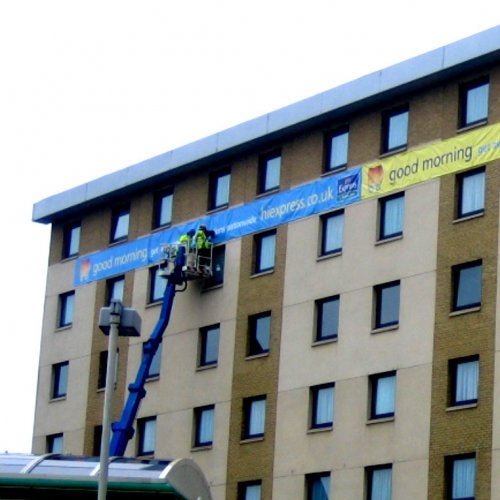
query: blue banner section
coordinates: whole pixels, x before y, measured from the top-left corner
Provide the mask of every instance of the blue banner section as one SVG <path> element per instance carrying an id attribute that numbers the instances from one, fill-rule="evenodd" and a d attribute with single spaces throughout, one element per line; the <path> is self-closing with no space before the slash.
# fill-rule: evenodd
<path id="1" fill-rule="evenodd" d="M 325 212 L 361 200 L 361 168 L 356 168 L 291 190 L 261 199 L 245 205 L 220 212 L 195 221 L 168 229 L 131 242 L 116 246 L 103 251 L 80 258 L 76 261 L 74 282 L 75 286 L 121 274 L 134 269 L 152 264 L 158 261 L 161 246 L 165 244 L 176 243 L 183 234 L 192 229 L 196 231 L 201 223 L 217 233 L 213 243 L 219 243 L 273 227 L 319 213 Z"/>

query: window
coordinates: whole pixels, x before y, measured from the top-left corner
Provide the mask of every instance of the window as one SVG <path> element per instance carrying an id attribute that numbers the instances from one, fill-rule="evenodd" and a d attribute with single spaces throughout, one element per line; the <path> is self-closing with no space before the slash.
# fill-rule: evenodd
<path id="1" fill-rule="evenodd" d="M 213 441 L 213 432 L 214 414 L 215 410 L 214 405 L 194 409 L 195 426 L 194 447 L 211 446 Z"/>
<path id="2" fill-rule="evenodd" d="M 458 204 L 457 217 L 461 218 L 483 213 L 485 206 L 485 170 L 482 168 L 457 176 L 458 186 Z"/>
<path id="3" fill-rule="evenodd" d="M 149 295 L 149 303 L 151 303 L 163 300 L 164 295 L 167 283 L 167 279 L 159 275 L 160 271 L 159 265 L 154 267 L 150 268 L 149 275 L 150 288 Z"/>
<path id="4" fill-rule="evenodd" d="M 227 206 L 229 204 L 230 186 L 230 169 L 223 169 L 212 174 L 210 178 L 209 206 L 209 210 L 213 210 Z"/>
<path id="5" fill-rule="evenodd" d="M 339 314 L 339 304 L 340 300 L 339 296 L 335 296 L 316 301 L 316 333 L 315 340 L 319 342 L 320 341 L 330 339 L 337 338 L 338 334 Z"/>
<path id="6" fill-rule="evenodd" d="M 308 474 L 306 478 L 307 500 L 329 500 L 330 496 L 330 473 L 326 472 L 327 473 Z"/>
<path id="7" fill-rule="evenodd" d="M 217 364 L 218 360 L 219 339 L 220 333 L 220 325 L 218 324 L 200 329 L 200 347 L 199 366 L 202 367 Z"/>
<path id="8" fill-rule="evenodd" d="M 149 369 L 147 377 L 149 378 L 158 377 L 160 376 L 161 365 L 162 349 L 162 343 L 160 343 L 153 358 Z M 146 344 L 146 343 L 143 344 L 143 350 Z"/>
<path id="9" fill-rule="evenodd" d="M 101 351 L 99 355 L 99 361 L 98 384 L 98 389 L 102 389 L 106 387 L 107 368 L 108 358 L 108 351 Z M 118 363 L 117 361 L 115 368 L 114 380 L 115 385 L 117 381 Z M 117 350 L 117 356 L 118 354 L 118 348 Z"/>
<path id="10" fill-rule="evenodd" d="M 116 278 L 111 279 L 106 281 L 106 303 L 108 306 L 111 302 L 111 300 L 118 300 L 123 301 L 125 280 L 125 276 L 121 276 Z"/>
<path id="11" fill-rule="evenodd" d="M 76 222 L 71 224 L 64 227 L 63 234 L 63 253 L 62 257 L 65 259 L 72 257 L 77 256 L 79 252 L 80 237 L 81 229 L 81 222 Z"/>
<path id="12" fill-rule="evenodd" d="M 315 429 L 333 426 L 334 418 L 334 406 L 335 388 L 334 384 L 330 384 L 313 387 L 311 389 L 312 408 L 311 415 L 311 421 L 310 428 Z"/>
<path id="13" fill-rule="evenodd" d="M 112 220 L 110 240 L 111 243 L 126 240 L 128 236 L 129 227 L 129 223 L 130 207 L 127 205 L 114 209 L 112 213 Z"/>
<path id="14" fill-rule="evenodd" d="M 395 413 L 395 401 L 396 379 L 396 373 L 394 372 L 374 375 L 370 377 L 371 387 L 371 419 L 376 419 L 389 417 L 393 417 Z"/>
<path id="15" fill-rule="evenodd" d="M 248 356 L 253 356 L 269 352 L 271 325 L 271 312 L 267 312 L 249 317 L 248 345 Z"/>
<path id="16" fill-rule="evenodd" d="M 398 325 L 399 321 L 400 295 L 400 281 L 377 285 L 374 289 L 375 307 L 374 327 L 375 329 Z"/>
<path id="17" fill-rule="evenodd" d="M 59 327 L 64 327 L 72 325 L 74 313 L 74 309 L 75 291 L 59 295 Z"/>
<path id="18" fill-rule="evenodd" d="M 149 417 L 147 418 L 138 419 L 138 455 L 153 455 L 155 448 L 156 424 L 156 417 Z"/>
<path id="19" fill-rule="evenodd" d="M 96 425 L 98 426 L 94 426 L 93 439 L 93 456 L 97 456 L 96 457 L 101 455 L 101 445 L 103 429 L 102 425 Z"/>
<path id="20" fill-rule="evenodd" d="M 259 438 L 264 436 L 265 426 L 266 396 L 260 396 L 258 397 L 248 398 L 244 399 L 243 405 L 244 415 L 244 422 L 243 439 Z"/>
<path id="21" fill-rule="evenodd" d="M 489 85 L 488 78 L 473 82 L 462 87 L 460 99 L 461 103 L 460 110 L 460 127 L 466 127 L 486 121 L 488 117 Z"/>
<path id="22" fill-rule="evenodd" d="M 475 476 L 476 460 L 474 455 L 466 455 L 464 456 L 448 458 L 447 462 L 449 483 L 448 487 L 449 491 L 448 497 L 452 500 L 474 500 L 475 496 Z"/>
<path id="23" fill-rule="evenodd" d="M 279 188 L 280 182 L 281 158 L 281 152 L 277 151 L 264 156 L 259 159 L 259 178 L 258 193 L 260 194 L 275 190 Z"/>
<path id="24" fill-rule="evenodd" d="M 255 236 L 255 273 L 259 273 L 274 270 L 275 260 L 276 232 L 274 230 L 273 232 L 263 233 Z"/>
<path id="25" fill-rule="evenodd" d="M 47 436 L 46 441 L 46 445 L 47 453 L 56 453 L 61 454 L 63 451 L 63 434 L 61 433 L 57 433 L 59 434 L 55 434 Z"/>
<path id="26" fill-rule="evenodd" d="M 347 128 L 344 128 L 327 135 L 325 142 L 326 146 L 325 163 L 325 172 L 335 171 L 344 169 L 347 165 L 348 159 L 348 152 L 349 132 Z"/>
<path id="27" fill-rule="evenodd" d="M 55 399 L 65 397 L 67 394 L 68 374 L 69 370 L 69 362 L 64 362 L 52 365 L 52 386 L 51 395 L 52 399 Z"/>
<path id="28" fill-rule="evenodd" d="M 477 403 L 478 399 L 479 369 L 479 359 L 476 355 L 475 357 L 464 358 L 450 361 L 451 389 L 451 405 L 456 406 L 468 404 Z"/>
<path id="29" fill-rule="evenodd" d="M 172 189 L 156 194 L 154 198 L 153 219 L 153 229 L 169 226 L 172 221 L 173 191 Z"/>
<path id="30" fill-rule="evenodd" d="M 332 214 L 328 214 L 321 217 L 322 226 L 321 247 L 320 255 L 326 255 L 341 252 L 342 250 L 343 231 L 344 219 L 344 211 L 340 211 Z"/>
<path id="31" fill-rule="evenodd" d="M 384 465 L 382 466 L 371 467 L 367 469 L 367 500 L 391 500 L 392 496 L 392 465 Z"/>
<path id="32" fill-rule="evenodd" d="M 409 113 L 408 106 L 390 111 L 383 115 L 382 148 L 382 153 L 387 153 L 407 147 L 408 135 L 408 129 Z"/>
<path id="33" fill-rule="evenodd" d="M 238 500 L 261 500 L 261 481 L 252 481 L 250 482 L 240 483 L 238 486 Z"/>
<path id="34" fill-rule="evenodd" d="M 380 199 L 379 202 L 380 215 L 379 232 L 379 240 L 382 240 L 399 236 L 403 234 L 404 212 L 404 193 L 399 193 L 399 194 Z"/>
<path id="35" fill-rule="evenodd" d="M 212 276 L 205 279 L 204 287 L 205 289 L 215 287 L 223 284 L 224 276 L 225 252 L 225 245 L 214 246 L 212 252 Z"/>
<path id="36" fill-rule="evenodd" d="M 482 263 L 479 261 L 452 267 L 454 282 L 453 310 L 457 311 L 481 306 L 481 291 L 482 269 Z"/>

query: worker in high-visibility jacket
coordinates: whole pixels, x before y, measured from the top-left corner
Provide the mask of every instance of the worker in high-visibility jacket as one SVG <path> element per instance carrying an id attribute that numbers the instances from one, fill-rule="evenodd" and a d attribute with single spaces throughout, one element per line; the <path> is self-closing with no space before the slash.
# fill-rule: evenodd
<path id="1" fill-rule="evenodd" d="M 197 251 L 199 256 L 206 258 L 206 257 L 210 257 L 210 250 L 212 245 L 211 240 L 215 235 L 215 232 L 207 229 L 206 225 L 201 225 L 195 235 L 195 240 Z"/>
<path id="2" fill-rule="evenodd" d="M 195 258 L 193 246 L 194 242 L 195 230 L 190 230 L 180 237 L 178 244 L 180 245 L 184 245 L 186 249 L 185 252 L 186 259 L 185 261 L 188 267 L 195 267 Z"/>
<path id="3" fill-rule="evenodd" d="M 186 234 L 182 235 L 179 240 L 179 244 L 184 244 L 186 247 L 186 252 L 188 252 L 192 246 L 193 242 L 193 238 L 195 235 L 195 231 L 193 230 L 189 230 Z"/>

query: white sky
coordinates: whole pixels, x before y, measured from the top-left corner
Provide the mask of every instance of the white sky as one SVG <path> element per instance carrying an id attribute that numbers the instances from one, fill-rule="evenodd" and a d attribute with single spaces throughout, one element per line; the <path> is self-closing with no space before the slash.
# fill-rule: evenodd
<path id="1" fill-rule="evenodd" d="M 50 228 L 30 222 L 32 206 L 36 201 L 195 140 L 377 70 L 500 24 L 499 4 L 493 0 L 459 2 L 448 0 L 393 1 L 286 0 L 176 0 L 0 0 L 0 164 L 4 173 L 0 188 L 0 207 L 3 241 L 0 246 L 1 306 L 4 327 L 0 341 L 0 452 L 30 452 L 41 325 Z"/>

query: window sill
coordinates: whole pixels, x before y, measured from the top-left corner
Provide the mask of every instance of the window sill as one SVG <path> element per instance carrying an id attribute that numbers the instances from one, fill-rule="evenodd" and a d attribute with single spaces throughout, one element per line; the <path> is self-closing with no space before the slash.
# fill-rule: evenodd
<path id="1" fill-rule="evenodd" d="M 470 404 L 465 404 L 453 406 L 446 408 L 445 412 L 451 412 L 469 409 L 476 408 L 477 408 L 478 404 L 479 403 L 468 403 Z"/>
<path id="2" fill-rule="evenodd" d="M 470 220 L 483 217 L 484 215 L 484 211 L 479 213 L 471 215 L 458 218 L 454 220 L 453 219 L 453 224 L 456 224 Z"/>
<path id="3" fill-rule="evenodd" d="M 329 426 L 314 428 L 308 430 L 307 433 L 308 434 L 315 434 L 324 432 L 328 432 L 333 431 L 333 425 L 329 425 Z"/>
<path id="4" fill-rule="evenodd" d="M 214 364 L 209 364 L 201 366 L 198 366 L 196 369 L 196 371 L 203 371 L 212 369 L 217 368 L 218 364 L 219 363 L 212 363 Z"/>
<path id="5" fill-rule="evenodd" d="M 245 359 L 245 361 L 249 361 L 262 358 L 269 357 L 269 352 L 265 352 L 263 353 L 248 355 Z"/>
<path id="6" fill-rule="evenodd" d="M 106 387 L 101 387 L 96 389 L 96 393 L 105 393 Z M 115 383 L 113 388 L 116 389 L 117 385 L 116 383 Z"/>
<path id="7" fill-rule="evenodd" d="M 382 423 L 391 422 L 395 421 L 395 417 L 393 415 L 392 417 L 388 417 L 380 418 L 369 419 L 367 422 L 367 425 L 370 425 Z"/>
<path id="8" fill-rule="evenodd" d="M 206 445 L 196 446 L 191 448 L 191 452 L 196 452 L 205 451 L 213 449 L 213 445 L 211 443 L 210 445 Z"/>
<path id="9" fill-rule="evenodd" d="M 488 120 L 487 119 L 470 125 L 466 125 L 462 127 L 457 130 L 457 134 L 460 134 L 471 130 L 476 128 L 481 127 L 488 124 Z"/>
<path id="10" fill-rule="evenodd" d="M 229 206 L 229 204 L 225 204 L 223 205 L 218 207 L 212 208 L 207 210 L 207 215 L 208 215 L 220 212 L 226 210 Z"/>
<path id="11" fill-rule="evenodd" d="M 396 325 L 393 325 L 377 328 L 372 329 L 370 333 L 373 334 L 377 334 L 389 331 L 391 331 L 399 329 L 399 324 L 394 324 Z"/>
<path id="12" fill-rule="evenodd" d="M 380 160 L 381 159 L 395 155 L 408 150 L 408 146 L 406 145 L 398 148 L 394 149 L 393 150 L 384 152 L 379 155 Z"/>
<path id="13" fill-rule="evenodd" d="M 336 343 L 338 342 L 338 337 L 331 337 L 333 338 L 329 338 L 315 341 L 312 343 L 312 347 L 323 346 L 321 345 Z"/>
<path id="14" fill-rule="evenodd" d="M 67 396 L 60 396 L 62 397 L 51 398 L 49 401 L 49 403 L 53 403 L 63 401 L 67 399 Z"/>
<path id="15" fill-rule="evenodd" d="M 336 167 L 332 169 L 328 170 L 324 170 L 321 175 L 323 177 L 336 174 L 347 170 L 347 165 L 341 165 L 343 166 Z"/>
<path id="16" fill-rule="evenodd" d="M 240 444 L 247 444 L 264 441 L 264 436 L 260 436 L 262 437 L 248 438 L 240 440 Z"/>
<path id="17" fill-rule="evenodd" d="M 61 263 L 66 263 L 66 262 L 75 260 L 80 256 L 77 254 L 74 255 L 62 258 L 61 261 Z"/>
<path id="18" fill-rule="evenodd" d="M 71 329 L 73 326 L 73 324 L 71 324 L 69 325 L 61 326 L 56 328 L 55 331 L 55 332 L 59 332 Z"/>
<path id="19" fill-rule="evenodd" d="M 159 380 L 160 379 L 160 375 L 156 375 L 146 378 L 145 382 L 147 383 L 150 382 L 154 382 Z"/>
<path id="20" fill-rule="evenodd" d="M 162 300 L 158 300 L 158 301 L 151 302 L 146 304 L 145 308 L 147 309 L 159 306 L 161 306 L 162 302 Z"/>
<path id="21" fill-rule="evenodd" d="M 264 197 L 275 194 L 279 192 L 279 185 L 278 187 L 271 189 L 265 192 L 259 193 L 256 195 L 256 199 L 264 198 Z"/>
<path id="22" fill-rule="evenodd" d="M 274 273 L 274 267 L 273 269 L 260 272 L 253 274 L 250 277 L 250 279 L 252 279 L 267 275 Z"/>
<path id="23" fill-rule="evenodd" d="M 467 314 L 481 311 L 481 306 L 475 306 L 477 307 L 473 307 L 460 310 L 451 312 L 449 315 L 449 317 L 454 317 L 463 315 Z"/>
<path id="24" fill-rule="evenodd" d="M 155 227 L 151 229 L 151 233 L 155 233 L 163 231 L 163 230 L 171 228 L 172 224 L 171 221 L 170 223 L 162 225 L 162 226 Z"/>
<path id="25" fill-rule="evenodd" d="M 327 254 L 318 256 L 316 260 L 317 261 L 322 261 L 331 258 L 337 257 L 342 255 L 342 250 L 338 251 Z"/>
<path id="26" fill-rule="evenodd" d="M 380 239 L 375 242 L 375 246 L 384 245 L 382 244 L 389 243 L 395 241 L 401 240 L 403 239 L 403 235 L 402 234 L 400 235 L 394 236 L 382 239 Z"/>
<path id="27" fill-rule="evenodd" d="M 218 284 L 204 288 L 202 288 L 201 293 L 209 292 L 210 291 L 223 288 L 223 283 L 219 283 L 221 284 Z"/>
<path id="28" fill-rule="evenodd" d="M 108 243 L 108 247 L 113 247 L 129 241 L 127 237 L 114 241 L 112 241 Z"/>

